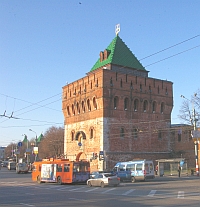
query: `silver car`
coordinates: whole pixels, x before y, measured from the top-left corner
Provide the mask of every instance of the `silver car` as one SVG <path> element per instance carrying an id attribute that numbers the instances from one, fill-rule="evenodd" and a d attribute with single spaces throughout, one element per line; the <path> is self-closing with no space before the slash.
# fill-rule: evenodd
<path id="1" fill-rule="evenodd" d="M 99 186 L 103 188 L 103 187 L 108 186 L 118 186 L 120 183 L 120 178 L 119 178 L 115 175 L 111 173 L 100 173 L 98 174 L 92 178 L 88 180 L 87 179 L 87 184 L 89 187 L 94 186 Z"/>

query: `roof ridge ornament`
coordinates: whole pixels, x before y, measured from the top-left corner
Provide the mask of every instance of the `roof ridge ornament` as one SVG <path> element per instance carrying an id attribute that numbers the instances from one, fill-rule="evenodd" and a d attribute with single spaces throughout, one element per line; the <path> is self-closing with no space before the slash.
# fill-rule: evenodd
<path id="1" fill-rule="evenodd" d="M 120 31 L 120 24 L 118 24 L 115 26 L 115 30 L 116 36 L 117 36 Z"/>

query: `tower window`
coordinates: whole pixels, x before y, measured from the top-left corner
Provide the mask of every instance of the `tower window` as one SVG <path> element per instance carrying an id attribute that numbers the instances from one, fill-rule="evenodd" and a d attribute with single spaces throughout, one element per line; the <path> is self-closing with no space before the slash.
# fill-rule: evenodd
<path id="1" fill-rule="evenodd" d="M 87 103 L 88 111 L 91 111 L 90 100 L 88 98 Z"/>
<path id="2" fill-rule="evenodd" d="M 161 106 L 161 112 L 163 115 L 164 111 L 164 103 L 162 101 Z"/>
<path id="3" fill-rule="evenodd" d="M 124 110 L 128 110 L 128 98 L 125 98 L 124 101 Z"/>
<path id="4" fill-rule="evenodd" d="M 118 97 L 116 97 L 118 96 L 114 97 L 114 109 L 117 109 L 118 105 Z"/>
<path id="5" fill-rule="evenodd" d="M 124 138 L 125 134 L 124 133 L 124 128 L 122 126 L 120 129 L 120 138 Z"/>
<path id="6" fill-rule="evenodd" d="M 71 131 L 71 141 L 73 141 L 75 137 L 74 138 L 75 132 L 73 131 Z"/>
<path id="7" fill-rule="evenodd" d="M 158 139 L 161 140 L 162 138 L 162 132 L 160 130 L 158 133 Z"/>
<path id="8" fill-rule="evenodd" d="M 95 96 L 93 99 L 93 105 L 94 109 L 97 109 L 97 104 Z"/>
<path id="9" fill-rule="evenodd" d="M 152 113 L 155 113 L 156 111 L 156 102 L 154 100 L 152 107 Z"/>
<path id="10" fill-rule="evenodd" d="M 94 129 L 92 127 L 90 130 L 90 137 L 91 139 L 94 138 Z"/>
<path id="11" fill-rule="evenodd" d="M 137 100 L 138 99 L 134 100 L 134 111 L 138 111 L 138 105 L 139 101 Z"/>
<path id="12" fill-rule="evenodd" d="M 132 137 L 135 139 L 139 138 L 138 137 L 138 130 L 135 128 L 133 128 L 132 131 Z"/>
<path id="13" fill-rule="evenodd" d="M 147 111 L 148 103 L 145 99 L 143 106 L 143 111 L 146 112 Z"/>

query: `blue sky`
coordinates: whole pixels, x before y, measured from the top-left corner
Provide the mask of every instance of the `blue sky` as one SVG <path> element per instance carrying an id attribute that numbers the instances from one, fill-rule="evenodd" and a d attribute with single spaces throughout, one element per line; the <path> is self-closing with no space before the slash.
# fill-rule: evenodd
<path id="1" fill-rule="evenodd" d="M 200 15 L 199 11 L 200 5 L 200 0 L 153 0 L 149 1 L 145 0 L 100 0 L 41 0 L 0 0 L 0 73 L 1 77 L 0 86 L 0 115 L 5 111 L 8 116 L 13 112 L 13 116 L 20 119 L 10 119 L 0 116 L 0 145 L 5 146 L 12 142 L 16 142 L 23 139 L 22 134 L 27 134 L 28 139 L 38 136 L 52 126 L 63 126 L 64 118 L 62 112 L 62 102 L 61 98 L 62 88 L 66 83 L 72 82 L 86 75 L 98 59 L 100 51 L 104 50 L 115 37 L 115 25 L 120 24 L 121 31 L 119 35 L 126 44 L 149 72 L 149 77 L 166 80 L 173 82 L 174 96 L 174 106 L 172 114 L 172 123 L 183 123 L 178 118 L 179 110 L 183 101 L 180 96 L 182 94 L 189 99 L 199 88 L 198 82 L 200 63 L 199 55 L 200 51 Z M 146 57 L 178 43 L 178 45 L 169 49 L 147 58 Z"/>

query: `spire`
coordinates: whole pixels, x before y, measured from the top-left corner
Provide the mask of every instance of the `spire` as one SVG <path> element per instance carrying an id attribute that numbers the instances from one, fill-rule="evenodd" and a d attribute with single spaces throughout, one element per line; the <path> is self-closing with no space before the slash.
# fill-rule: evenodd
<path id="1" fill-rule="evenodd" d="M 24 136 L 23 143 L 27 143 L 28 142 L 27 135 L 24 134 Z"/>
<path id="2" fill-rule="evenodd" d="M 116 36 L 117 36 L 120 31 L 120 24 L 118 24 L 115 26 L 115 30 Z"/>

